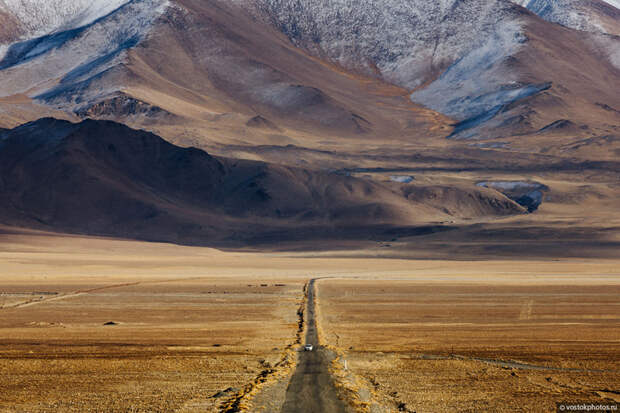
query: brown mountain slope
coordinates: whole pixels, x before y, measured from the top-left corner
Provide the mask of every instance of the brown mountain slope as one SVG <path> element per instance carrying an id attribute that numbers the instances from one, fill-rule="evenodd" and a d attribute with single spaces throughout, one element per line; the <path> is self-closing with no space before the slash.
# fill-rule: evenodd
<path id="1" fill-rule="evenodd" d="M 178 0 L 154 25 L 149 34 L 138 46 L 128 50 L 125 62 L 100 73 L 74 88 L 59 87 L 39 96 L 48 105 L 63 107 L 73 106 L 80 115 L 122 121 L 138 127 L 147 126 L 175 142 L 224 153 L 227 144 L 245 145 L 289 143 L 315 147 L 322 142 L 343 140 L 372 144 L 380 137 L 384 143 L 395 142 L 430 143 L 433 138 L 439 139 L 451 131 L 449 118 L 410 102 L 407 90 L 376 79 L 350 73 L 337 66 L 316 58 L 297 48 L 278 30 L 254 19 L 242 9 L 222 1 Z M 279 129 L 259 129 L 246 124 L 256 116 L 260 116 Z M 133 105 L 118 105 L 119 96 L 124 100 L 133 98 Z M 100 90 L 110 90 L 110 96 L 101 96 Z M 96 99 L 90 99 L 91 93 L 97 93 Z"/>
<path id="2" fill-rule="evenodd" d="M 472 201 L 467 204 L 454 203 L 450 211 L 407 196 L 416 189 L 385 186 L 376 182 L 346 176 L 271 165 L 252 161 L 237 161 L 213 157 L 198 149 L 177 147 L 148 132 L 136 131 L 112 122 L 88 120 L 78 124 L 48 118 L 0 133 L 0 218 L 2 223 L 80 233 L 213 245 L 243 243 L 268 233 L 278 233 L 283 240 L 302 231 L 314 231 L 314 236 L 357 237 L 391 228 L 413 228 L 430 224 L 439 220 L 521 214 L 524 209 L 495 190 L 472 187 L 460 191 Z"/>
<path id="3" fill-rule="evenodd" d="M 272 121 L 289 127 L 284 136 L 313 148 L 337 135 L 339 140 L 346 136 L 364 145 L 372 138 L 379 138 L 388 147 L 391 140 L 404 144 L 422 144 L 428 146 L 445 146 L 440 138 L 451 134 L 450 123 L 463 120 L 450 106 L 451 92 L 459 83 L 450 84 L 434 98 L 418 100 L 419 105 L 412 105 L 407 97 L 415 80 L 404 75 L 393 78 L 377 68 L 376 73 L 356 70 L 360 63 L 370 67 L 379 66 L 384 55 L 347 55 L 347 47 L 355 47 L 356 37 L 341 39 L 343 51 L 338 52 L 338 37 L 334 39 L 336 54 L 325 48 L 333 45 L 324 39 L 343 27 L 329 28 L 330 21 L 304 20 L 304 13 L 312 13 L 312 2 L 301 2 L 285 23 L 271 13 L 277 13 L 279 2 L 260 19 L 248 16 L 239 5 L 215 0 L 206 1 L 180 0 L 177 8 L 170 10 L 157 25 L 143 47 L 132 50 L 131 74 L 145 81 L 148 89 L 159 88 L 155 83 L 182 86 L 183 90 L 197 91 L 225 107 L 214 106 L 214 111 L 224 116 L 212 118 L 209 126 L 220 129 L 210 139 L 217 139 L 236 125 L 236 138 L 241 141 L 246 137 L 254 139 L 248 146 L 272 138 L 243 128 L 239 121 L 256 112 Z M 616 108 L 620 103 L 612 85 L 620 79 L 620 71 L 609 54 L 619 40 L 615 37 L 578 31 L 547 22 L 520 6 L 510 5 L 501 9 L 506 18 L 522 25 L 523 39 L 519 47 L 496 62 L 490 60 L 488 72 L 479 72 L 480 76 L 499 83 L 500 89 L 530 85 L 549 85 L 548 89 L 506 105 L 498 117 L 474 130 L 473 137 L 477 139 L 502 137 L 532 133 L 557 120 L 574 119 L 577 124 L 588 128 L 566 137 L 564 142 L 585 135 L 615 133 L 618 122 L 604 107 Z M 422 90 L 460 60 L 455 57 L 444 62 L 440 68 L 417 80 Z M 469 80 L 478 72 L 473 71 L 458 81 L 474 88 L 467 97 L 473 105 L 486 93 L 480 85 Z M 527 143 L 538 149 L 558 144 L 553 137 L 538 134 Z M 174 60 L 182 63 L 173 69 L 168 67 L 160 50 L 174 50 Z M 168 82 L 157 82 L 145 76 L 149 69 L 156 69 Z M 352 24 L 364 32 L 366 22 L 348 21 L 343 16 L 341 25 Z M 137 86 L 132 92 L 148 101 L 154 98 Z M 446 34 L 429 32 L 424 34 L 441 42 Z M 453 117 L 453 121 L 422 107 L 422 104 Z M 369 41 L 360 33 L 359 42 Z M 377 32 L 376 43 L 384 41 Z"/>
<path id="4" fill-rule="evenodd" d="M 0 92 L 11 93 L 15 84 L 42 103 L 86 117 L 109 119 L 149 129 L 178 145 L 200 147 L 212 153 L 290 164 L 310 163 L 314 166 L 343 167 L 342 157 L 365 155 L 369 158 L 424 150 L 448 158 L 462 155 L 464 143 L 444 140 L 454 131 L 452 125 L 463 120 L 472 123 L 457 137 L 491 141 L 487 144 L 503 149 L 501 156 L 543 151 L 559 156 L 599 159 L 605 153 L 589 145 L 567 152 L 566 148 L 585 139 L 618 135 L 618 95 L 612 87 L 620 77 L 618 68 L 611 63 L 618 40 L 615 36 L 574 30 L 543 20 L 531 12 L 506 0 L 491 1 L 487 4 L 459 3 L 449 10 L 417 0 L 409 1 L 413 11 L 401 10 L 399 1 L 383 1 L 386 12 L 375 6 L 381 1 L 353 2 L 340 13 L 329 1 L 249 0 L 173 0 L 136 41 L 110 29 L 124 15 L 122 10 L 91 27 L 73 34 L 53 52 L 0 70 Z M 80 49 L 82 44 L 101 44 L 120 37 L 118 50 L 94 58 L 67 72 L 49 69 L 93 51 Z M 501 100 L 498 107 L 470 109 L 498 93 L 532 85 L 545 89 L 511 103 Z M 287 145 L 324 151 L 320 165 L 314 164 L 316 157 L 300 158 L 288 152 Z M 569 133 L 558 134 L 544 127 L 568 118 L 576 125 Z M 266 154 L 258 145 L 280 147 L 279 153 Z M 256 128 L 251 121 L 258 116 L 271 126 Z M 431 91 L 413 104 L 409 95 Z M 456 71 L 459 75 L 442 87 L 441 81 Z M 469 59 L 479 66 L 462 68 L 458 65 Z M 60 41 L 58 36 L 39 39 L 43 43 Z M 22 119 L 37 119 L 36 114 L 29 112 Z M 12 117 L 2 125 L 15 126 Z M 103 33 L 95 37 L 99 25 Z M 13 108 L 9 101 L 1 107 Z"/>
<path id="5" fill-rule="evenodd" d="M 501 143 L 505 153 L 545 152 L 559 157 L 606 158 L 619 146 L 611 141 L 608 152 L 589 145 L 576 150 L 566 150 L 574 143 L 585 139 L 619 135 L 620 101 L 612 85 L 620 80 L 620 70 L 611 63 L 609 52 L 619 40 L 614 37 L 574 30 L 551 23 L 516 5 L 506 7 L 506 14 L 523 26 L 524 41 L 513 54 L 489 64 L 489 69 L 438 88 L 435 94 L 414 104 L 409 98 L 408 78 L 393 82 L 378 69 L 375 75 L 333 61 L 327 53 L 312 43 L 294 44 L 279 26 L 269 24 L 270 15 L 261 21 L 237 4 L 215 0 L 179 0 L 156 22 L 149 35 L 139 46 L 128 50 L 127 62 L 101 74 L 87 87 L 92 90 L 123 84 L 122 93 L 91 104 L 86 98 L 78 114 L 120 121 L 138 127 L 147 127 L 175 143 L 199 147 L 221 155 L 258 159 L 295 165 L 300 160 L 284 148 L 275 156 L 267 157 L 256 145 L 294 146 L 330 151 L 333 165 L 337 165 L 340 154 L 364 153 L 373 156 L 378 153 L 400 155 L 405 150 L 441 151 L 444 157 L 462 156 L 462 143 L 444 140 L 453 132 L 452 124 L 460 127 L 459 111 L 450 107 L 451 93 L 462 80 L 467 86 L 473 77 L 500 83 L 502 88 L 548 85 L 539 93 L 502 105 L 497 114 L 488 119 L 476 112 L 470 125 L 453 138 Z M 48 104 L 62 105 L 82 91 L 60 89 L 57 94 L 45 95 Z M 565 118 L 576 124 L 570 131 L 543 128 Z M 435 71 L 424 78 L 422 88 L 431 87 L 442 71 Z M 488 98 L 482 88 L 465 97 L 473 102 Z M 251 122 L 258 115 L 273 127 L 256 129 Z M 379 65 L 371 56 L 361 56 L 368 66 Z M 421 105 L 426 105 L 454 117 L 445 116 Z M 118 105 L 119 96 L 133 104 Z M 441 64 L 446 71 L 454 61 Z M 482 87 L 475 82 L 469 88 Z"/>
<path id="6" fill-rule="evenodd" d="M 48 193 L 47 198 L 15 199 L 17 191 L 5 193 L 14 205 L 3 211 L 10 222 L 133 237 L 203 242 L 207 239 L 259 239 L 273 233 L 272 240 L 284 239 L 296 228 L 295 235 L 312 236 L 329 228 L 334 237 L 366 237 L 371 224 L 396 227 L 455 222 L 469 243 L 495 242 L 499 236 L 521 240 L 550 234 L 549 244 L 578 228 L 577 235 L 595 246 L 600 239 L 620 239 L 617 213 L 620 197 L 620 103 L 616 85 L 620 76 L 614 62 L 618 37 L 576 30 L 552 23 L 509 1 L 455 2 L 452 10 L 424 0 L 352 0 L 340 9 L 331 0 L 170 0 L 169 7 L 143 27 L 122 9 L 88 28 L 21 43 L 10 56 L 26 58 L 0 62 L 0 120 L 0 127 L 11 127 L 42 116 L 109 119 L 149 130 L 178 146 L 199 148 L 217 156 L 258 161 L 236 163 L 219 157 L 228 178 L 261 175 L 256 185 L 271 197 L 254 205 L 247 192 L 189 201 L 167 187 L 151 191 L 149 183 L 136 185 L 133 178 L 108 177 L 107 168 L 92 169 L 100 162 L 63 158 L 59 164 L 85 164 L 78 175 L 102 177 L 113 186 L 91 194 L 89 187 L 82 188 L 88 199 L 106 191 L 126 201 L 107 216 L 104 201 L 89 204 L 88 213 L 71 222 L 81 202 L 63 186 L 35 187 L 44 172 L 27 182 L 31 194 Z M 536 181 L 546 187 L 535 213 L 487 223 L 480 234 L 465 223 L 503 215 L 505 199 L 491 189 L 475 188 L 481 182 L 518 184 Z M 50 50 L 29 60 L 26 53 L 32 45 L 50 46 Z M 150 208 L 163 212 L 145 221 L 140 212 Z M 413 179 L 409 184 L 393 183 L 393 174 Z M 462 133 L 454 135 L 454 124 L 470 122 Z M 131 2 L 144 15 L 147 1 Z M 358 178 L 349 191 L 344 174 Z M 137 40 L 126 35 L 135 25 L 139 27 Z M 98 159 L 105 151 L 86 152 L 89 158 Z M 245 6 L 274 4 L 254 12 Z M 441 233 L 440 245 L 456 232 Z M 49 197 L 57 206 L 41 209 Z M 410 98 L 428 92 L 416 105 Z M 251 213 L 237 206 L 251 202 Z M 517 95 L 517 100 L 502 100 L 503 95 Z M 122 210 L 132 216 L 123 222 Z"/>
<path id="7" fill-rule="evenodd" d="M 604 40 L 610 41 L 614 37 L 577 31 L 558 25 L 552 25 L 533 16 L 526 26 L 528 39 L 527 46 L 523 48 L 507 63 L 511 69 L 520 74 L 520 80 L 527 84 L 551 82 L 549 89 L 505 107 L 495 119 L 480 128 L 479 133 L 485 137 L 507 139 L 511 147 L 520 152 L 537 150 L 562 156 L 584 155 L 592 159 L 611 158 L 606 154 L 594 150 L 589 154 L 585 151 L 578 153 L 566 151 L 564 146 L 584 138 L 601 137 L 611 135 L 620 136 L 620 97 L 615 86 L 620 80 L 620 69 L 611 61 L 603 44 Z M 608 149 L 612 152 L 619 147 L 611 143 Z"/>

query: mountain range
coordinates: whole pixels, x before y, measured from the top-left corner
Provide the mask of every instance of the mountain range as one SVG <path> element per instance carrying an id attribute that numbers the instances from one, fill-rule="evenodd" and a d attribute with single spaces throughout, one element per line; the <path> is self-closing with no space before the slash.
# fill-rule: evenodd
<path id="1" fill-rule="evenodd" d="M 77 124 L 51 118 L 44 118 L 7 131 L 0 132 L 0 191 L 3 201 L 0 205 L 0 219 L 27 227 L 48 228 L 70 232 L 206 245 L 236 244 L 270 231 L 280 231 L 282 237 L 294 237 L 294 233 L 324 231 L 337 232 L 336 237 L 350 237 L 349 233 L 387 231 L 392 228 L 416 227 L 438 218 L 506 216 L 525 213 L 524 207 L 498 192 L 482 187 L 463 189 L 398 184 L 389 186 L 336 173 L 319 172 L 252 161 L 216 158 L 197 148 L 180 148 L 149 132 L 133 130 L 124 125 L 109 121 L 87 120 Z M 435 202 L 415 195 L 434 191 Z"/>
<path id="2" fill-rule="evenodd" d="M 3 183 L 2 221 L 7 225 L 42 226 L 64 231 L 208 244 L 206 240 L 229 239 L 253 219 L 252 236 L 298 225 L 316 228 L 350 227 L 371 228 L 376 225 L 403 228 L 450 223 L 460 228 L 482 222 L 487 226 L 518 219 L 522 228 L 534 225 L 553 228 L 575 222 L 597 235 L 603 227 L 614 233 L 618 224 L 611 216 L 619 198 L 620 114 L 620 16 L 617 1 L 587 0 L 444 0 L 433 2 L 418 0 L 148 0 L 82 1 L 0 0 L 0 127 L 5 128 L 0 156 L 6 164 L 19 152 L 22 160 L 2 173 L 15 178 Z M 83 158 L 53 157 L 75 143 L 64 134 L 81 136 L 83 146 L 91 137 L 118 148 L 127 137 L 146 136 L 172 153 L 199 153 L 214 164 L 205 169 L 189 170 L 156 157 L 111 162 L 105 149 L 77 151 Z M 91 166 L 78 170 L 81 191 L 72 191 L 60 184 L 72 174 L 57 175 L 53 186 L 36 187 L 37 178 L 66 163 Z M 210 189 L 175 182 L 183 191 L 170 193 L 170 185 L 150 186 L 171 174 L 186 179 L 204 174 L 219 183 Z M 231 184 L 269 170 L 257 186 L 267 199 L 253 198 Z M 124 203 L 101 207 L 103 193 L 140 203 L 140 212 L 123 217 Z M 69 211 L 62 202 L 82 203 L 85 196 L 92 208 L 80 218 L 56 214 Z M 155 173 L 148 177 L 127 172 L 124 161 Z M 111 184 L 104 189 L 88 189 L 91 178 Z M 247 203 L 251 214 L 230 208 Z M 596 214 L 584 214 L 582 210 L 596 204 Z M 511 185 L 479 185 L 483 182 L 507 182 Z M 523 182 L 539 188 L 523 192 Z M 43 200 L 57 197 L 53 208 Z M 281 194 L 301 194 L 293 201 Z M 133 148 L 144 155 L 156 152 Z"/>

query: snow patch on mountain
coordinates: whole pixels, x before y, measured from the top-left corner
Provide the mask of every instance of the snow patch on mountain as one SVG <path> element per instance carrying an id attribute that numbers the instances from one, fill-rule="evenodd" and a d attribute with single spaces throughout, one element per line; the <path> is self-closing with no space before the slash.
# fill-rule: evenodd
<path id="1" fill-rule="evenodd" d="M 514 0 L 515 3 L 527 8 L 547 21 L 559 24 L 572 29 L 589 32 L 586 38 L 598 52 L 604 54 L 615 67 L 620 68 L 620 44 L 619 40 L 620 32 L 620 0 Z"/>
<path id="2" fill-rule="evenodd" d="M 601 14 L 607 14 L 600 6 L 610 5 L 619 10 L 620 6 L 620 0 L 600 0 L 597 5 L 597 0 L 592 1 L 576 0 L 514 0 L 514 3 L 521 5 L 546 20 L 555 23 L 574 29 L 583 31 L 601 33 L 609 33 L 609 31 L 601 19 Z M 613 19 L 613 15 L 608 17 Z M 611 10 L 612 14 L 615 12 Z"/>
<path id="3" fill-rule="evenodd" d="M 517 75 L 505 66 L 512 55 L 516 54 L 527 40 L 522 31 L 522 26 L 516 21 L 508 21 L 496 26 L 497 30 L 487 38 L 486 42 L 468 53 L 453 64 L 436 80 L 426 87 L 413 93 L 410 98 L 416 102 L 443 113 L 459 121 L 455 126 L 452 137 L 467 138 L 476 136 L 475 131 L 469 131 L 492 119 L 509 104 L 533 95 L 549 88 L 550 84 L 531 85 L 521 83 Z"/>
<path id="4" fill-rule="evenodd" d="M 64 31 L 88 25 L 100 18 L 105 16 L 129 2 L 129 0 L 0 0 L 0 10 L 15 17 L 26 34 L 22 39 L 28 39 L 45 35 L 53 32 Z"/>
<path id="5" fill-rule="evenodd" d="M 348 69 L 354 69 L 373 76 L 378 73 L 388 81 L 412 89 L 419 86 L 460 58 L 485 43 L 485 39 L 495 34 L 499 23 L 515 15 L 512 2 L 500 0 L 491 0 L 480 2 L 449 0 L 433 1 L 417 0 L 232 0 L 238 4 L 254 10 L 256 14 L 283 32 L 295 45 L 306 49 L 319 57 L 326 58 Z"/>
<path id="6" fill-rule="evenodd" d="M 31 96 L 37 96 L 49 102 L 61 98 L 71 100 L 71 104 L 81 105 L 89 98 L 85 91 L 88 87 L 124 61 L 126 50 L 137 45 L 148 33 L 154 22 L 168 7 L 168 0 L 132 0 L 90 24 L 63 31 L 56 31 L 40 37 L 11 44 L 0 61 L 0 94 L 4 96 L 20 93 L 27 93 Z M 111 91 L 93 88 L 88 93 L 105 94 Z"/>
<path id="7" fill-rule="evenodd" d="M 530 85 L 520 83 L 518 74 L 513 72 L 507 64 L 527 41 L 524 31 L 524 14 L 511 2 L 506 0 L 470 1 L 444 0 L 431 2 L 422 0 L 232 0 L 247 7 L 253 7 L 256 14 L 288 36 L 291 42 L 321 58 L 325 58 L 350 70 L 356 70 L 372 76 L 379 76 L 387 81 L 413 90 L 432 81 L 411 95 L 413 101 L 448 115 L 458 120 L 463 131 L 490 120 L 507 104 L 539 92 L 549 85 Z"/>
<path id="8" fill-rule="evenodd" d="M 619 38 L 602 34 L 596 34 L 591 40 L 596 47 L 599 52 L 605 55 L 611 63 L 613 65 L 620 70 L 620 43 Z"/>

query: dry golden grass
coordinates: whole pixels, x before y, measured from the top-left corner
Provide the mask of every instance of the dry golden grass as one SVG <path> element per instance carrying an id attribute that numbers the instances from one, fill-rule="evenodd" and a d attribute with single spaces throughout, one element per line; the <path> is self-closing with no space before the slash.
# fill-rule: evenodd
<path id="1" fill-rule="evenodd" d="M 4 244 L 0 268 L 0 292 L 4 293 L 0 321 L 0 411 L 73 411 L 77 412 L 100 411 L 217 411 L 222 403 L 256 379 L 261 372 L 278 362 L 289 352 L 285 347 L 295 341 L 297 330 L 297 310 L 303 298 L 303 280 L 297 278 L 257 277 L 248 272 L 237 276 L 217 275 L 217 265 L 200 275 L 196 264 L 186 261 L 193 253 L 173 255 L 177 247 L 81 238 L 40 238 L 26 238 L 30 240 L 24 244 L 17 238 Z M 203 265 L 219 255 L 215 251 L 195 249 L 197 255 L 203 254 Z M 211 396 L 230 387 L 235 390 L 216 398 Z M 73 253 L 62 249 L 74 247 Z M 104 325 L 111 320 L 116 325 Z"/>
<path id="2" fill-rule="evenodd" d="M 321 339 L 341 350 L 357 380 L 346 378 L 366 401 L 364 391 L 372 388 L 378 401 L 393 407 L 396 399 L 419 411 L 498 410 L 503 404 L 524 409 L 564 398 L 616 397 L 618 374 L 506 369 L 478 361 L 449 359 L 451 354 L 570 368 L 619 370 L 618 262 L 609 260 L 517 261 L 488 261 L 470 262 L 366 258 L 377 251 L 257 254 L 75 236 L 67 236 L 4 228 L 0 236 L 0 292 L 13 294 L 0 296 L 0 405 L 6 411 L 215 411 L 232 393 L 216 399 L 210 396 L 231 386 L 243 391 L 261 372 L 284 358 L 286 346 L 297 338 L 297 310 L 308 278 L 333 277 L 318 282 Z M 426 360 L 424 354 L 447 359 Z M 110 320 L 119 325 L 104 326 Z"/>
<path id="3" fill-rule="evenodd" d="M 301 285 L 294 281 L 275 286 L 272 279 L 265 288 L 257 284 L 248 285 L 246 280 L 221 280 L 207 278 L 188 281 L 154 282 L 107 288 L 27 306 L 3 309 L 0 324 L 0 405 L 7 411 L 160 411 L 183 409 L 187 411 L 216 411 L 217 406 L 232 393 L 220 398 L 211 398 L 214 394 L 229 387 L 240 389 L 255 378 L 267 366 L 280 360 L 285 352 L 284 347 L 294 341 L 297 327 L 296 310 L 301 297 Z M 103 325 L 111 321 L 117 325 Z"/>
<path id="4" fill-rule="evenodd" d="M 394 408 L 400 403 L 417 412 L 462 411 L 554 411 L 556 402 L 574 400 L 618 400 L 620 376 L 620 279 L 617 274 L 602 273 L 591 276 L 591 283 L 567 268 L 564 277 L 533 271 L 530 275 L 516 274 L 511 277 L 487 278 L 483 276 L 465 281 L 447 273 L 442 277 L 429 277 L 427 281 L 407 279 L 383 281 L 349 280 L 322 280 L 319 286 L 324 339 L 335 346 L 344 349 L 349 368 L 373 389 L 377 400 Z"/>

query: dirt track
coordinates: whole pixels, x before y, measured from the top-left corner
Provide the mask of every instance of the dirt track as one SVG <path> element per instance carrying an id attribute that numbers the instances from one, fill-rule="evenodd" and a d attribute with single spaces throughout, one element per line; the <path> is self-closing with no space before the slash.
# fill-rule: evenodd
<path id="1" fill-rule="evenodd" d="M 329 372 L 329 357 L 326 349 L 319 346 L 316 328 L 314 305 L 314 280 L 311 280 L 308 287 L 308 301 L 306 313 L 307 327 L 306 342 L 314 346 L 314 351 L 303 351 L 300 355 L 299 363 L 287 389 L 286 400 L 282 409 L 282 413 L 334 413 L 347 411 L 345 405 L 338 397 Z"/>

